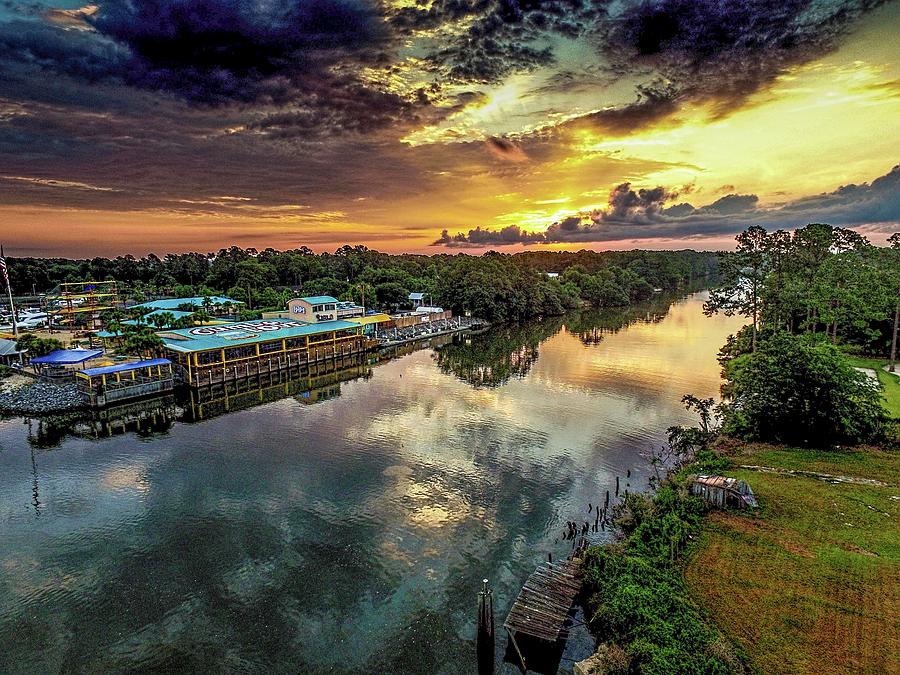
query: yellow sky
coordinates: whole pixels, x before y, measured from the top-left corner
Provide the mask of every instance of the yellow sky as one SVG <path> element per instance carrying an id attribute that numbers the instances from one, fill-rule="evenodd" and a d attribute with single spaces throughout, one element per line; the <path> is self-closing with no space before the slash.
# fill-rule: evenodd
<path id="1" fill-rule="evenodd" d="M 288 248 L 305 244 L 316 250 L 333 249 L 342 243 L 362 243 L 387 251 L 436 251 L 428 245 L 446 228 L 453 232 L 480 226 L 494 229 L 513 224 L 534 232 L 569 215 L 605 208 L 611 187 L 626 181 L 637 187 L 666 186 L 682 193 L 678 199 L 701 207 L 728 193 L 757 194 L 763 208 L 830 191 L 843 184 L 868 182 L 887 173 L 900 159 L 900 40 L 895 39 L 900 11 L 895 3 L 868 17 L 840 49 L 817 61 L 792 69 L 737 111 L 715 120 L 706 104 L 685 108 L 661 126 L 623 137 L 611 137 L 564 122 L 598 107 L 596 94 L 576 92 L 552 104 L 535 91 L 547 79 L 547 70 L 509 77 L 500 85 L 482 88 L 482 96 L 437 124 L 426 122 L 391 141 L 381 160 L 386 166 L 401 163 L 414 179 L 387 197 L 377 193 L 315 200 L 298 193 L 298 209 L 261 218 L 247 205 L 220 213 L 195 213 L 161 208 L 128 210 L 40 205 L 0 205 L 0 234 L 8 246 L 34 253 L 95 250 L 100 253 L 211 249 L 229 245 Z M 517 155 L 504 158 L 488 150 L 484 138 L 503 134 L 518 143 Z M 631 247 L 632 241 L 590 244 L 593 248 Z M 729 238 L 690 242 L 692 246 L 720 246 Z M 561 58 L 578 59 L 577 48 L 567 45 Z M 43 176 L 47 179 L 78 182 L 78 175 Z M 44 190 L 76 192 L 85 188 L 58 185 Z M 398 74 L 397 89 L 411 87 Z M 230 186 L 223 184 L 218 194 L 232 194 Z M 555 248 L 582 248 L 586 244 L 571 244 Z M 625 95 L 613 87 L 607 95 Z M 641 245 L 673 245 L 650 241 Z"/>

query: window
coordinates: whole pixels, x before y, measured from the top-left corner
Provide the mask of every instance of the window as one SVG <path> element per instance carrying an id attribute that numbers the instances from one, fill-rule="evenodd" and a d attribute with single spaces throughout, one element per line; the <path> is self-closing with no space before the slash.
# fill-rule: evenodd
<path id="1" fill-rule="evenodd" d="M 256 356 L 256 350 L 254 345 L 245 345 L 245 346 L 229 348 L 225 350 L 225 357 L 227 361 L 234 360 Z"/>
<path id="2" fill-rule="evenodd" d="M 264 342 L 259 344 L 259 354 L 267 354 L 276 352 L 280 352 L 282 349 L 282 344 L 281 340 L 276 341 Z"/>
<path id="3" fill-rule="evenodd" d="M 306 337 L 297 337 L 295 338 L 290 338 L 285 340 L 285 348 L 289 350 L 293 349 L 297 349 L 306 347 Z"/>
<path id="4" fill-rule="evenodd" d="M 217 363 L 221 361 L 221 353 L 217 350 L 213 351 L 199 352 L 197 355 L 197 361 L 198 365 L 205 365 L 213 363 Z"/>

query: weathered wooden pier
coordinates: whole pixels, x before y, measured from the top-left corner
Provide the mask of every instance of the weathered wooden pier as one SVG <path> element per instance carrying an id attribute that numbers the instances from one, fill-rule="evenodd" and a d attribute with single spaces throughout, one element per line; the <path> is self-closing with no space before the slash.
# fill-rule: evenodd
<path id="1" fill-rule="evenodd" d="M 579 576 L 579 559 L 571 558 L 557 563 L 547 562 L 538 567 L 528 579 L 517 597 L 503 625 L 518 656 L 523 672 L 528 668 L 525 655 L 526 648 L 519 642 L 521 636 L 553 645 L 565 642 L 568 638 L 568 619 L 581 586 Z"/>

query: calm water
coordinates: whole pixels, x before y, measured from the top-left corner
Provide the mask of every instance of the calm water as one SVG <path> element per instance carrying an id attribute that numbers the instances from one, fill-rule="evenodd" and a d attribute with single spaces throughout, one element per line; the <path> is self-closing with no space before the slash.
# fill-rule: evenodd
<path id="1" fill-rule="evenodd" d="M 474 669 L 475 598 L 482 576 L 492 579 L 498 628 L 525 578 L 549 553 L 564 556 L 569 546 L 555 542 L 566 520 L 587 519 L 587 503 L 601 501 L 605 491 L 631 468 L 630 489 L 644 489 L 648 472 L 638 453 L 662 441 L 666 426 L 691 421 L 678 402 L 682 394 L 715 395 L 720 385 L 715 353 L 739 320 L 701 315 L 702 296 L 619 314 L 587 314 L 490 332 L 400 356 L 354 372 L 355 379 L 320 378 L 310 393 L 302 383 L 195 404 L 165 405 L 138 425 L 13 419 L 0 422 L 0 672 L 134 671 L 466 673 Z M 584 657 L 585 646 L 574 639 L 565 659 Z M 498 635 L 498 659 L 507 641 Z"/>

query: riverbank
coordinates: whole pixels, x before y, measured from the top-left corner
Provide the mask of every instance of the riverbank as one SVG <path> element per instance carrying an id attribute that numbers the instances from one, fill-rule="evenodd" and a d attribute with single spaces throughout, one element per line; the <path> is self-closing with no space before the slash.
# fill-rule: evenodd
<path id="1" fill-rule="evenodd" d="M 684 470 L 654 496 L 632 494 L 625 502 L 618 520 L 623 534 L 617 543 L 589 550 L 584 569 L 588 616 L 601 645 L 594 662 L 613 672 L 626 669 L 650 672 L 887 672 L 900 647 L 897 625 L 900 618 L 900 534 L 896 525 L 900 516 L 900 463 L 896 452 L 873 448 L 827 451 L 738 444 L 724 447 Z M 754 511 L 708 510 L 700 500 L 687 494 L 685 479 L 690 472 L 714 472 L 748 481 L 761 505 Z"/>

